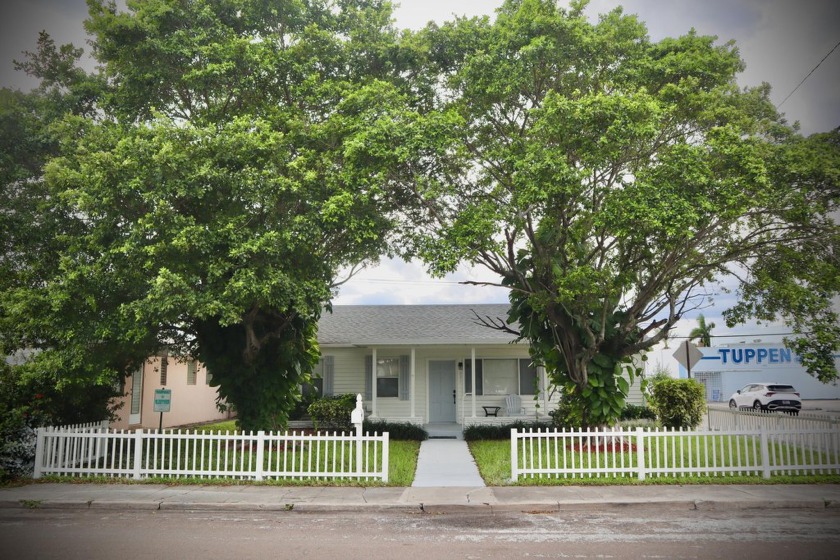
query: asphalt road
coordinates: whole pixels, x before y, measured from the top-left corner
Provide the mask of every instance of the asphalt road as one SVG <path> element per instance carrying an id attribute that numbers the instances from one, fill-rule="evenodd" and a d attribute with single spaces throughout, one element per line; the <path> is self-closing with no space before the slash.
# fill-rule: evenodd
<path id="1" fill-rule="evenodd" d="M 486 560 L 524 558 L 579 558 L 760 559 L 835 559 L 840 548 L 840 510 L 754 510 L 719 512 L 658 510 L 648 505 L 611 513 L 537 511 L 492 513 L 410 513 L 403 511 L 370 511 L 353 513 L 254 512 L 240 513 L 80 510 L 0 510 L 0 556 L 4 559 L 167 559 L 292 559 L 302 558 L 346 560 L 361 559 L 437 560 L 456 559 Z"/>

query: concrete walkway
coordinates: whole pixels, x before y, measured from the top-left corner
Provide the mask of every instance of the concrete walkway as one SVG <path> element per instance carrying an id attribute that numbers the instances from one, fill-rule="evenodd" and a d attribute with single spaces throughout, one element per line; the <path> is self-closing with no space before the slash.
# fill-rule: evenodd
<path id="1" fill-rule="evenodd" d="M 473 487 L 477 488 L 485 486 L 472 456 L 465 441 L 452 439 L 429 439 L 421 443 L 415 476 L 412 487 Z"/>

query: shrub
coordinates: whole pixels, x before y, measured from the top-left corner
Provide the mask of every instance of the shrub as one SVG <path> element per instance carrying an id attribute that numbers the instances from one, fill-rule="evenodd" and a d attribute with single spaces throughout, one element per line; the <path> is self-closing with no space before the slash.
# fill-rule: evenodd
<path id="1" fill-rule="evenodd" d="M 421 426 L 405 422 L 388 422 L 381 420 L 365 420 L 363 426 L 363 432 L 368 433 L 381 433 L 388 432 L 390 440 L 415 441 L 423 441 L 428 439 L 428 432 Z"/>
<path id="2" fill-rule="evenodd" d="M 574 396 L 565 394 L 555 409 L 549 412 L 549 415 L 552 419 L 551 425 L 558 429 L 573 429 L 582 427 L 583 420 L 580 411 L 580 407 L 573 404 Z"/>
<path id="3" fill-rule="evenodd" d="M 472 425 L 465 428 L 463 434 L 465 441 L 489 440 L 509 440 L 511 429 L 515 428 L 521 431 L 533 429 L 534 431 L 549 429 L 548 425 L 534 422 L 528 423 L 521 421 L 503 425 Z"/>
<path id="4" fill-rule="evenodd" d="M 657 417 L 663 426 L 673 428 L 683 427 L 688 428 L 694 428 L 700 424 L 705 408 L 705 390 L 702 384 L 694 379 L 663 379 L 654 384 L 651 399 L 651 407 L 656 413 Z"/>
<path id="5" fill-rule="evenodd" d="M 641 405 L 626 404 L 624 409 L 623 409 L 619 419 L 621 421 L 644 420 L 656 420 L 656 412 L 647 406 Z"/>
<path id="6" fill-rule="evenodd" d="M 348 430 L 352 428 L 350 421 L 352 412 L 356 404 L 356 395 L 352 394 L 344 394 L 340 395 L 321 397 L 308 406 L 308 411 L 316 430 L 321 429 Z"/>

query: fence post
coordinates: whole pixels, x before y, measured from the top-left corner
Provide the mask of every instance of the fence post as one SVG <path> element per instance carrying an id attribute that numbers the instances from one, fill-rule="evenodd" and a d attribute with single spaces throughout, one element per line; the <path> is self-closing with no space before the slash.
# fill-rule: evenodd
<path id="1" fill-rule="evenodd" d="M 382 435 L 382 443 L 383 447 L 382 454 L 382 482 L 387 483 L 389 479 L 389 432 L 384 432 Z"/>
<path id="2" fill-rule="evenodd" d="M 255 481 L 262 481 L 264 476 L 264 455 L 265 433 L 262 429 L 257 432 L 257 450 L 256 454 L 255 477 Z"/>
<path id="3" fill-rule="evenodd" d="M 769 446 L 768 435 L 763 427 L 759 427 L 761 457 L 763 473 L 763 478 L 770 479 L 771 475 L 769 453 Z"/>
<path id="4" fill-rule="evenodd" d="M 646 476 L 645 467 L 645 457 L 644 434 L 644 429 L 640 426 L 636 428 L 636 451 L 638 475 L 640 481 L 644 481 Z"/>
<path id="5" fill-rule="evenodd" d="M 519 476 L 518 455 L 518 433 L 516 428 L 511 428 L 511 477 L 513 482 L 517 481 Z"/>
<path id="6" fill-rule="evenodd" d="M 135 430 L 134 445 L 133 479 L 137 480 L 141 480 L 143 445 L 143 437 L 144 431 L 141 427 L 140 429 Z"/>
<path id="7" fill-rule="evenodd" d="M 45 439 L 45 428 L 40 427 L 36 429 L 36 443 L 33 478 L 37 479 L 41 478 L 43 471 L 43 463 Z"/>
<path id="8" fill-rule="evenodd" d="M 354 409 L 351 413 L 351 424 L 355 425 L 356 465 L 356 472 L 357 476 L 361 477 L 363 469 L 363 460 L 362 435 L 364 415 L 363 399 L 361 394 L 357 394 L 356 405 Z"/>

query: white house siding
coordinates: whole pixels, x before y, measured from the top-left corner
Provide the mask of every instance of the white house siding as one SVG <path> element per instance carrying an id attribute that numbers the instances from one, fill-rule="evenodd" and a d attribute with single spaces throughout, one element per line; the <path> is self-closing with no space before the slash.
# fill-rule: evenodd
<path id="1" fill-rule="evenodd" d="M 377 417 L 391 421 L 408 421 L 418 423 L 428 423 L 430 415 L 428 399 L 428 374 L 430 361 L 453 361 L 456 365 L 456 422 L 464 424 L 464 419 L 472 417 L 472 396 L 465 393 L 466 364 L 471 358 L 472 346 L 430 346 L 426 347 L 415 347 L 415 375 L 413 392 L 414 402 L 414 416 L 411 415 L 411 400 L 401 400 L 397 397 L 378 397 L 375 408 L 370 400 L 365 399 L 365 407 L 370 414 L 375 410 Z M 334 358 L 334 393 L 365 394 L 365 357 L 372 355 L 372 348 L 322 347 L 322 354 Z M 528 359 L 527 347 L 515 345 L 501 345 L 493 347 L 475 347 L 475 359 Z M 544 417 L 560 401 L 556 392 L 547 407 L 542 392 L 535 401 L 534 395 L 522 395 L 521 399 L 525 414 L 518 417 L 524 420 Z M 475 416 L 483 418 L 485 414 L 482 406 L 500 406 L 499 416 L 505 415 L 504 394 L 476 396 Z M 376 347 L 377 359 L 411 355 L 411 347 Z M 457 369 L 459 362 L 465 365 Z"/>

